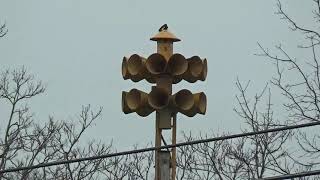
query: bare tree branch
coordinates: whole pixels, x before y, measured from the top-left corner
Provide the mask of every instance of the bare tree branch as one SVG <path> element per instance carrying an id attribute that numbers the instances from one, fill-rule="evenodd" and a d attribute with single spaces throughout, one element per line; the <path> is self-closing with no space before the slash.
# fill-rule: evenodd
<path id="1" fill-rule="evenodd" d="M 0 28 L 0 37 L 4 37 L 8 32 L 8 28 L 7 30 L 6 25 L 5 23 L 1 25 Z"/>

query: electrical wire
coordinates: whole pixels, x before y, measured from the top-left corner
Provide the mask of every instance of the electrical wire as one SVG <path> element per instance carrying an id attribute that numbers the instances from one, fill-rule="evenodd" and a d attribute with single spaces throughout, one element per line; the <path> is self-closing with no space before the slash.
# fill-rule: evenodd
<path id="1" fill-rule="evenodd" d="M 257 179 L 258 180 L 278 180 L 287 179 L 296 178 L 310 176 L 318 175 L 320 174 L 320 170 L 313 170 L 315 171 L 310 171 L 297 173 L 293 174 L 288 174 L 276 176 L 269 177 Z"/>
<path id="2" fill-rule="evenodd" d="M 320 121 L 315 122 L 307 123 L 296 125 L 286 126 L 270 129 L 263 130 L 254 132 L 248 132 L 237 134 L 227 135 L 223 136 L 204 139 L 199 140 L 191 141 L 168 145 L 157 147 L 152 147 L 140 149 L 125 151 L 121 152 L 113 153 L 97 156 L 86 157 L 82 158 L 66 160 L 57 161 L 45 163 L 29 166 L 22 167 L 12 168 L 1 170 L 0 169 L 0 174 L 5 173 L 34 169 L 52 166 L 59 165 L 75 163 L 85 161 L 90 161 L 100 159 L 109 158 L 111 157 L 127 155 L 152 151 L 171 148 L 175 147 L 179 147 L 198 144 L 224 140 L 237 138 L 241 137 L 250 136 L 268 133 L 295 129 L 309 127 L 313 126 L 320 125 Z"/>

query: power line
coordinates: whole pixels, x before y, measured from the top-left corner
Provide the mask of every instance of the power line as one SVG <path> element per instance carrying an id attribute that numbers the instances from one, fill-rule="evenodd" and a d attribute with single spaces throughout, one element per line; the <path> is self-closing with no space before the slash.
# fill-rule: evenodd
<path id="1" fill-rule="evenodd" d="M 320 174 L 320 170 L 313 170 L 315 171 L 310 171 L 297 173 L 293 174 L 289 174 L 277 176 L 268 177 L 259 179 L 257 180 L 272 180 L 287 179 L 302 177 L 317 175 L 319 175 Z"/>
<path id="2" fill-rule="evenodd" d="M 152 147 L 146 148 L 127 151 L 120 152 L 108 154 L 97 156 L 86 157 L 82 158 L 67 160 L 57 161 L 46 163 L 39 164 L 31 166 L 20 167 L 16 168 L 12 168 L 1 170 L 0 171 L 1 175 L 3 173 L 14 172 L 18 171 L 35 169 L 39 168 L 52 166 L 65 164 L 69 164 L 78 162 L 95 160 L 100 159 L 108 158 L 118 156 L 127 155 L 157 150 L 184 146 L 197 144 L 211 142 L 224 140 L 237 138 L 262 134 L 266 133 L 275 132 L 294 129 L 309 127 L 313 126 L 320 125 L 320 121 L 316 122 L 314 122 L 296 125 L 286 126 L 270 129 L 263 130 L 254 132 L 249 132 L 237 134 L 229 135 L 198 140 L 186 142 L 178 143 L 174 145 L 168 145 L 157 147 Z"/>

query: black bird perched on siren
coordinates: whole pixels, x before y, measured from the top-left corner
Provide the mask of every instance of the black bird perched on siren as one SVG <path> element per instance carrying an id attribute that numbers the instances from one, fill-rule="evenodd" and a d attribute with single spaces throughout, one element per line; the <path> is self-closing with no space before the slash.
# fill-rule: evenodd
<path id="1" fill-rule="evenodd" d="M 163 25 L 159 28 L 159 32 L 163 31 L 168 29 L 168 26 L 169 25 L 165 24 Z"/>

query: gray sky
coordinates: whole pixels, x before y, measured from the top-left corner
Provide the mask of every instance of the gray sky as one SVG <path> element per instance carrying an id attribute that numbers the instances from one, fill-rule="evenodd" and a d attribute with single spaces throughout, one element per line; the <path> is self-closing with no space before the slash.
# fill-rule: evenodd
<path id="1" fill-rule="evenodd" d="M 286 23 L 273 13 L 276 11 L 276 1 L 254 0 L 216 1 L 211 0 L 201 1 L 175 1 L 165 0 L 161 1 L 139 0 L 112 1 L 100 0 L 89 1 L 79 0 L 30 0 L 26 1 L 10 0 L 0 0 L 0 22 L 6 22 L 9 30 L 8 34 L 0 40 L 0 71 L 8 68 L 12 69 L 23 65 L 27 67 L 28 71 L 44 82 L 48 88 L 45 94 L 32 100 L 30 104 L 37 120 L 42 121 L 47 121 L 49 115 L 53 115 L 57 120 L 72 118 L 81 110 L 81 105 L 90 104 L 94 107 L 104 106 L 103 115 L 89 131 L 85 134 L 86 138 L 93 138 L 107 142 L 113 139 L 115 146 L 121 149 L 126 149 L 137 143 L 142 144 L 153 141 L 154 137 L 154 113 L 143 119 L 136 114 L 124 115 L 121 110 L 121 91 L 136 88 L 149 92 L 152 85 L 144 81 L 135 84 L 128 80 L 123 80 L 121 74 L 121 65 L 122 57 L 136 53 L 146 57 L 155 52 L 156 44 L 148 39 L 154 35 L 162 24 L 167 23 L 171 32 L 183 40 L 174 46 L 174 51 L 181 53 L 187 57 L 198 55 L 208 60 L 208 76 L 206 81 L 193 84 L 183 82 L 174 86 L 174 91 L 184 88 L 190 89 L 194 92 L 202 91 L 206 93 L 208 100 L 207 112 L 205 116 L 200 115 L 190 118 L 178 114 L 178 131 L 211 132 L 239 132 L 241 121 L 232 110 L 236 103 L 235 96 L 237 92 L 235 82 L 237 77 L 244 81 L 248 80 L 252 81 L 251 91 L 253 96 L 257 90 L 261 90 L 274 73 L 274 69 L 271 62 L 253 54 L 259 52 L 257 42 L 271 48 L 281 42 L 288 51 L 299 57 L 304 55 L 295 52 L 296 42 L 302 40 L 299 34 L 291 32 Z M 312 14 L 303 15 L 302 11 L 309 11 L 310 2 L 294 0 L 289 3 L 284 2 L 284 8 L 299 21 L 310 25 L 312 21 Z M 7 111 L 5 103 L 0 103 L 0 123 L 7 119 Z"/>

